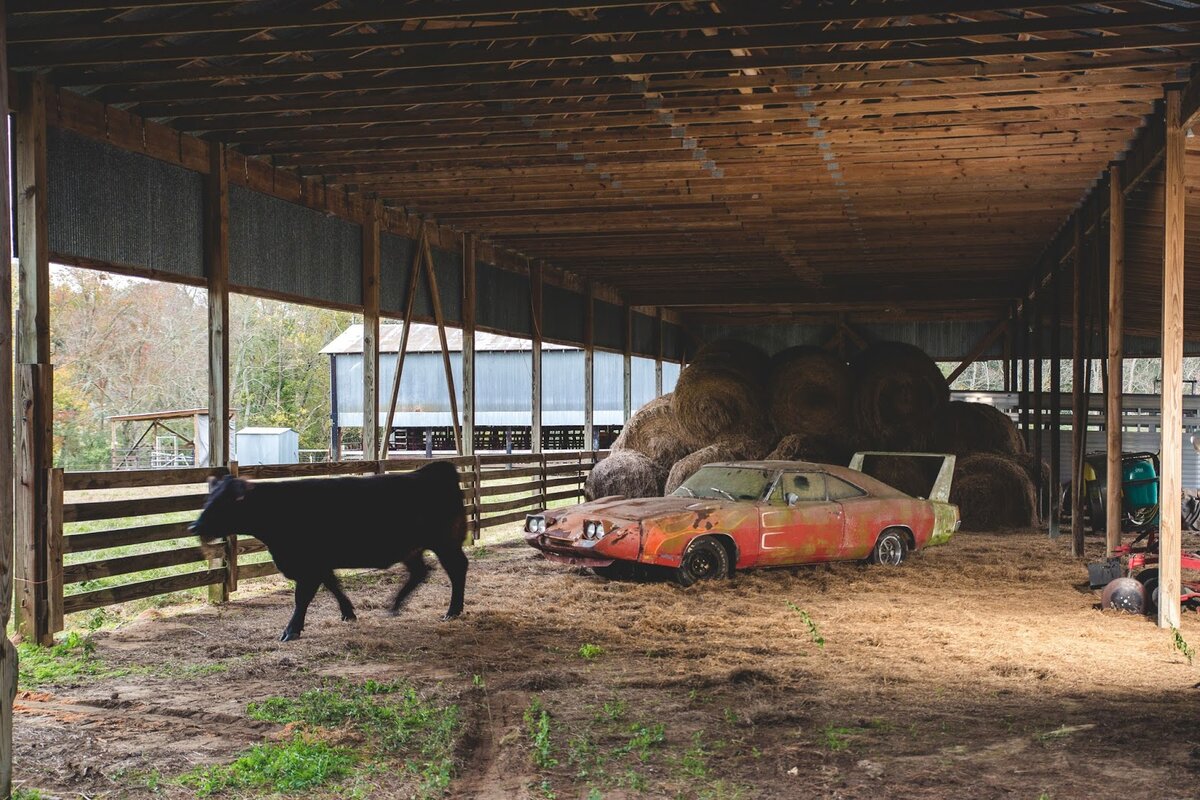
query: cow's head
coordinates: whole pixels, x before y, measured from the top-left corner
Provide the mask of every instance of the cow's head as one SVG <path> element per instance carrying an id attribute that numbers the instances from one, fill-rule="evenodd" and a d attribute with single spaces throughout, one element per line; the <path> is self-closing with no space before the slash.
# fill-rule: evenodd
<path id="1" fill-rule="evenodd" d="M 202 542 L 211 542 L 224 539 L 238 532 L 235 529 L 240 519 L 241 503 L 249 493 L 251 485 L 244 480 L 228 475 L 221 477 L 213 477 L 209 479 L 209 493 L 199 518 L 189 526 L 189 531 L 198 535 Z"/>

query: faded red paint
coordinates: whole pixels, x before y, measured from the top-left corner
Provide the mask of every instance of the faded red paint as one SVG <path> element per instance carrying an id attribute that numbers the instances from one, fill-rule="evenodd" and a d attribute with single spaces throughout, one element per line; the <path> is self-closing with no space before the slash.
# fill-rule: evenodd
<path id="1" fill-rule="evenodd" d="M 736 569 L 862 559 L 869 556 L 881 531 L 896 526 L 911 532 L 913 549 L 923 548 L 934 534 L 935 503 L 906 495 L 862 473 L 842 467 L 794 462 L 745 462 L 737 465 L 783 472 L 818 472 L 841 479 L 865 493 L 851 499 L 804 502 L 789 506 L 770 497 L 752 503 L 676 496 L 635 499 L 609 497 L 564 509 L 544 511 L 545 532 L 525 532 L 526 541 L 553 560 L 584 566 L 605 566 L 621 560 L 676 568 L 688 544 L 698 536 L 717 534 L 728 536 L 736 546 Z M 603 523 L 605 534 L 596 541 L 584 536 L 584 526 L 589 522 Z"/>

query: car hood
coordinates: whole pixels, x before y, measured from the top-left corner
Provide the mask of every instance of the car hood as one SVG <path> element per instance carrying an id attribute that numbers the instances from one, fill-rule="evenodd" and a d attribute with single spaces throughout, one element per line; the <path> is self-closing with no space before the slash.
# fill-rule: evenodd
<path id="1" fill-rule="evenodd" d="M 577 514 L 631 521 L 639 521 L 682 514 L 710 514 L 721 510 L 734 504 L 727 501 L 672 496 L 647 498 L 626 498 L 621 495 L 601 498 L 566 510 L 549 512 L 557 517 L 565 516 L 565 512 L 573 515 Z"/>

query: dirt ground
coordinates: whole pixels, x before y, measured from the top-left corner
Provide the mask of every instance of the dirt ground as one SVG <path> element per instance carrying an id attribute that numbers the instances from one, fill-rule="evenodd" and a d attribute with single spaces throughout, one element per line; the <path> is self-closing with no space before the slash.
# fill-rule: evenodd
<path id="1" fill-rule="evenodd" d="M 442 623 L 450 587 L 440 571 L 397 619 L 384 613 L 403 571 L 363 574 L 346 580 L 360 620 L 343 624 L 328 593 L 318 595 L 302 639 L 285 645 L 276 640 L 291 610 L 287 584 L 218 607 L 198 606 L 154 612 L 93 636 L 100 664 L 116 672 L 22 693 L 18 698 L 15 753 L 18 784 L 48 797 L 192 797 L 173 777 L 205 764 L 227 763 L 253 744 L 289 735 L 282 725 L 249 719 L 246 703 L 314 688 L 330 677 L 410 681 L 420 692 L 461 708 L 449 797 L 458 798 L 1052 798 L 1200 798 L 1200 669 L 1175 648 L 1173 636 L 1143 618 L 1100 611 L 1081 563 L 1067 557 L 1067 543 L 1031 534 L 960 535 L 893 570 L 854 564 L 754 572 L 684 590 L 667 583 L 614 582 L 547 562 L 523 545 L 492 545 L 473 554 L 464 618 Z M 353 793 L 344 786 L 303 794 L 308 797 L 408 797 L 417 789 L 399 767 L 362 778 Z M 535 699 L 549 713 L 540 752 L 525 717 Z M 1182 638 L 1200 646 L 1198 615 L 1185 611 Z"/>

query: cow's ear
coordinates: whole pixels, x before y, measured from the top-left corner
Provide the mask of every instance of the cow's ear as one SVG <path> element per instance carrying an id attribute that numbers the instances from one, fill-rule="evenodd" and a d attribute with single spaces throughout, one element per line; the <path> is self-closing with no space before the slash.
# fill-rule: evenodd
<path id="1" fill-rule="evenodd" d="M 241 479 L 233 479 L 235 488 L 235 496 L 237 500 L 241 500 L 254 489 L 254 485 L 248 481 Z"/>

